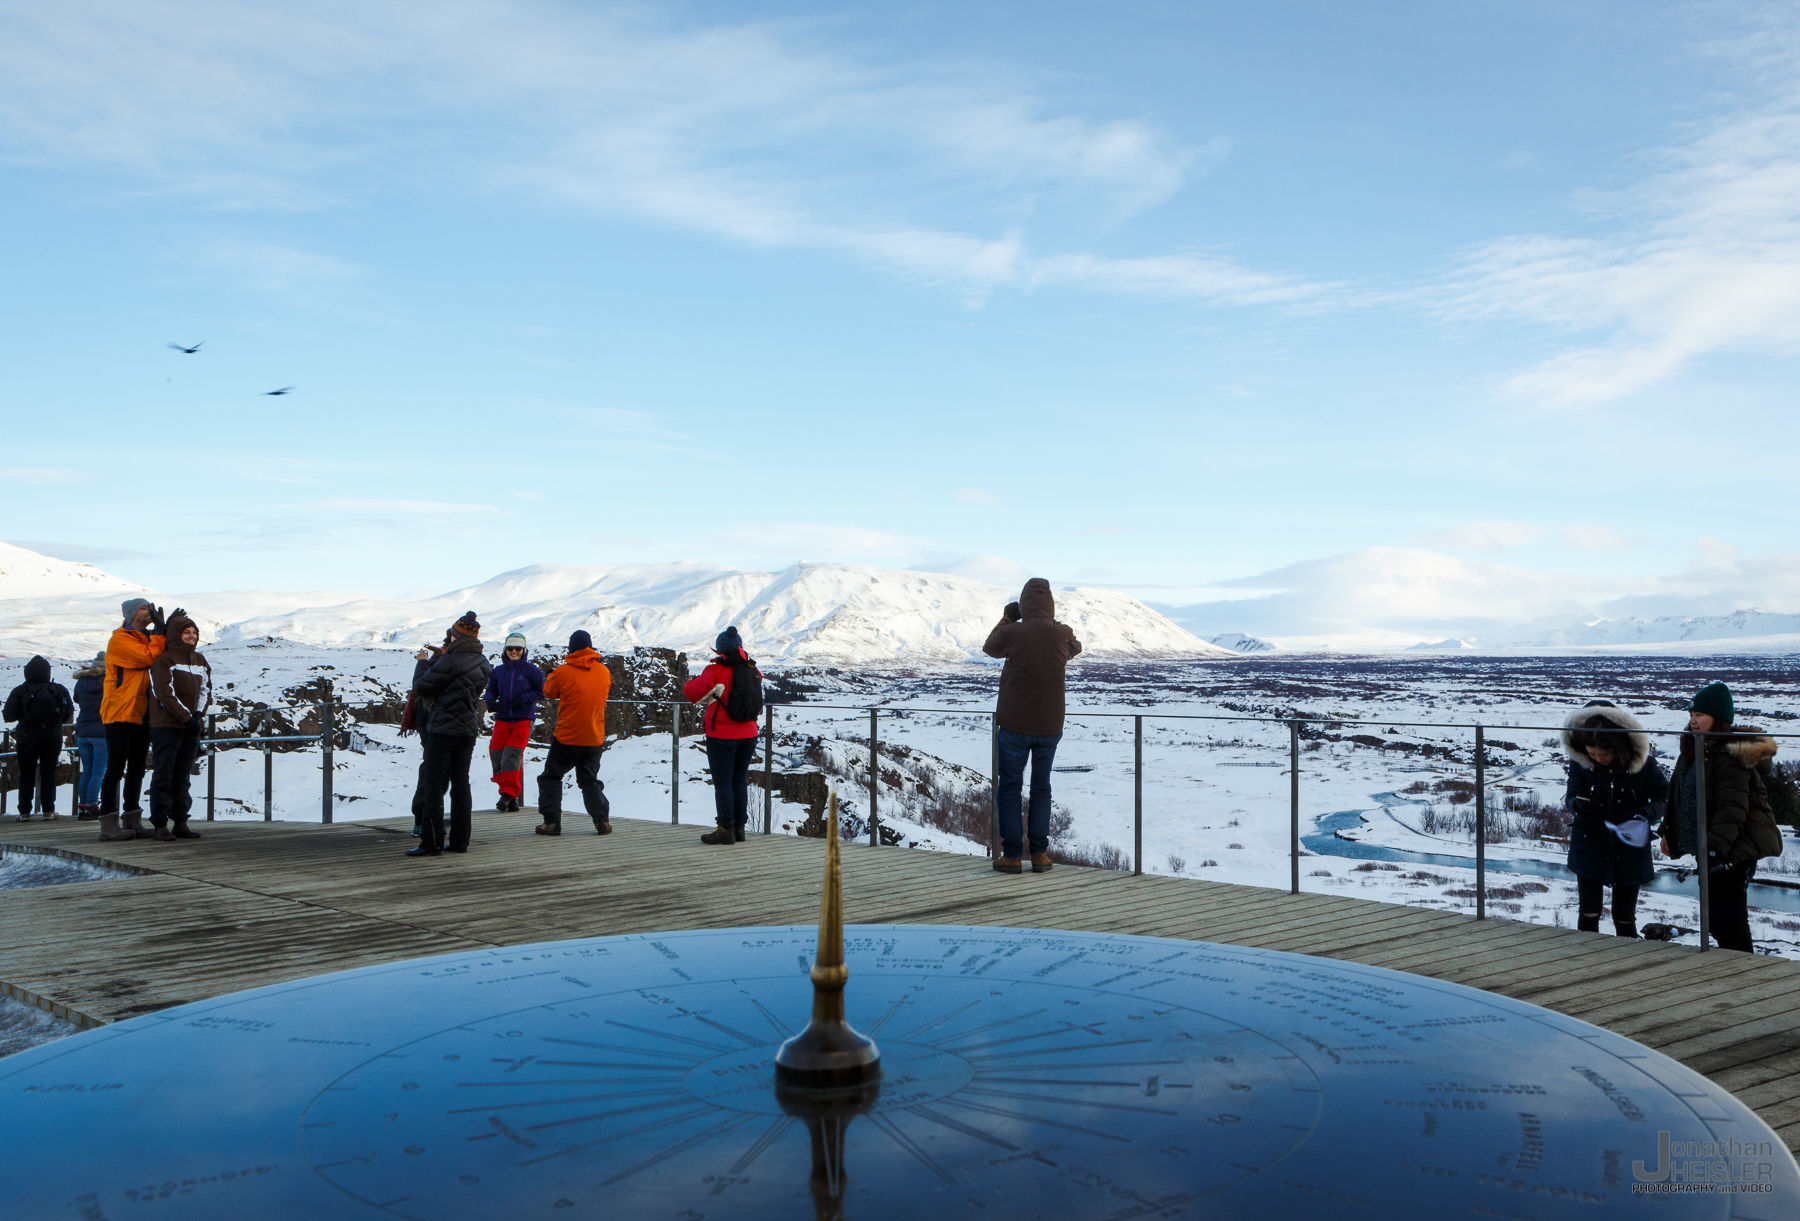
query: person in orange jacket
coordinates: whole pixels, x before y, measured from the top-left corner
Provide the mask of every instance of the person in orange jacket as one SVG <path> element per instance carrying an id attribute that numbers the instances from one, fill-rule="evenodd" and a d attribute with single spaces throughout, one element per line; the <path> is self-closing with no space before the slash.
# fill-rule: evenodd
<path id="1" fill-rule="evenodd" d="M 123 623 L 112 634 L 105 651 L 106 667 L 101 712 L 107 743 L 107 764 L 101 787 L 100 840 L 151 838 L 152 831 L 143 825 L 141 799 L 150 735 L 146 721 L 151 667 L 166 648 L 165 619 L 161 608 L 141 597 L 122 602 Z M 125 806 L 121 826 L 121 781 Z M 185 613 L 177 607 L 176 617 Z"/>
<path id="2" fill-rule="evenodd" d="M 561 835 L 563 776 L 573 768 L 587 814 L 591 817 L 597 834 L 610 834 L 610 805 L 598 775 L 605 741 L 606 707 L 613 676 L 593 648 L 589 632 L 578 630 L 570 635 L 568 657 L 545 678 L 543 693 L 546 699 L 559 701 L 552 743 L 538 780 L 538 808 L 543 821 L 535 830 L 541 835 Z"/>

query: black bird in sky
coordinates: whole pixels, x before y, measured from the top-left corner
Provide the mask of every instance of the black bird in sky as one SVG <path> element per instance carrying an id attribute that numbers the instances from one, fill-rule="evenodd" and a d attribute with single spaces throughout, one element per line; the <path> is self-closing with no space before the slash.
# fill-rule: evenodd
<path id="1" fill-rule="evenodd" d="M 197 353 L 205 341 L 203 340 L 191 346 L 186 346 L 179 343 L 171 342 L 166 345 L 170 348 L 188 354 L 193 354 Z"/>
<path id="2" fill-rule="evenodd" d="M 264 396 L 280 396 L 285 395 L 296 388 L 294 385 L 266 392 L 262 392 Z"/>

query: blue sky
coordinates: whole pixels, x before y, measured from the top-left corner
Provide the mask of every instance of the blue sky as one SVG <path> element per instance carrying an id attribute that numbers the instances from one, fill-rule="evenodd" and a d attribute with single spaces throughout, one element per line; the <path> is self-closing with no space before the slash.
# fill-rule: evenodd
<path id="1" fill-rule="evenodd" d="M 1437 633 L 1560 614 L 1800 610 L 1792 407 L 1800 329 L 1800 21 L 1788 5 L 1626 3 L 653 5 L 471 2 L 292 6 L 140 2 L 0 6 L 0 398 L 5 404 L 4 537 L 171 590 L 259 587 L 392 593 L 453 588 L 526 563 L 697 560 L 758 569 L 826 559 L 1115 585 L 1172 608 L 1196 628 L 1305 636 L 1370 628 Z"/>

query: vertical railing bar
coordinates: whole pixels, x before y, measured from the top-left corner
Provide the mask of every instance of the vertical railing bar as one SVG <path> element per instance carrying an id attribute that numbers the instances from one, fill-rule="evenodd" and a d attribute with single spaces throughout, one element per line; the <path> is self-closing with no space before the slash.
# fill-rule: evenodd
<path id="1" fill-rule="evenodd" d="M 679 768 L 680 726 L 682 706 L 680 702 L 671 702 L 671 825 L 679 825 Z"/>
<path id="2" fill-rule="evenodd" d="M 1141 876 L 1144 871 L 1143 842 L 1143 715 L 1134 715 L 1134 765 L 1133 769 L 1134 787 L 1134 876 Z"/>
<path id="3" fill-rule="evenodd" d="M 206 800 L 206 821 L 211 822 L 215 820 L 216 778 L 217 750 L 210 742 L 216 737 L 216 714 L 208 713 L 206 731 L 208 742 L 207 750 L 208 762 Z"/>
<path id="4" fill-rule="evenodd" d="M 878 709 L 869 708 L 869 745 L 870 753 L 869 794 L 869 843 L 871 847 L 879 846 L 877 822 L 878 817 L 879 769 L 878 742 Z"/>
<path id="5" fill-rule="evenodd" d="M 264 795 L 264 822 L 272 822 L 272 747 L 266 744 L 263 748 L 265 766 L 264 771 L 265 790 Z M 270 736 L 268 732 L 271 722 L 266 709 L 259 724 L 259 732 L 262 737 Z"/>
<path id="6" fill-rule="evenodd" d="M 1695 762 L 1697 841 L 1694 850 L 1698 873 L 1700 948 L 1702 952 L 1709 950 L 1711 937 L 1710 902 L 1710 875 L 1709 871 L 1705 760 L 1706 734 L 1697 732 L 1693 734 L 1695 742 Z"/>
<path id="7" fill-rule="evenodd" d="M 1475 786 L 1476 920 L 1485 920 L 1485 848 L 1486 816 L 1485 793 L 1485 728 L 1478 724 L 1475 733 Z"/>
<path id="8" fill-rule="evenodd" d="M 773 781 L 773 705 L 765 705 L 765 728 L 764 732 L 765 754 L 765 816 L 763 832 L 766 836 L 772 832 Z"/>
<path id="9" fill-rule="evenodd" d="M 990 857 L 997 859 L 1001 856 L 998 799 L 998 727 L 997 716 L 990 714 L 990 801 L 991 817 L 990 840 Z"/>
<path id="10" fill-rule="evenodd" d="M 333 694 L 332 684 L 327 680 L 325 698 L 321 703 L 322 787 L 322 823 L 330 825 L 333 821 L 333 805 L 334 801 L 333 782 L 333 741 L 334 737 Z"/>
<path id="11" fill-rule="evenodd" d="M 1299 803 L 1299 721 L 1290 721 L 1290 893 L 1297 896 L 1300 892 L 1300 826 Z"/>

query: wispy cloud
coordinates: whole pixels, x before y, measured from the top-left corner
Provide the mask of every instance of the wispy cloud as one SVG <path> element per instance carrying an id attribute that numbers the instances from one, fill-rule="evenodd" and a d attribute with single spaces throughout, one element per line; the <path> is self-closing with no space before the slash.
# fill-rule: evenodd
<path id="1" fill-rule="evenodd" d="M 970 487 L 959 490 L 956 494 L 956 498 L 961 501 L 986 505 L 994 505 L 1000 503 L 1000 497 L 996 494 L 977 487 Z"/>
<path id="2" fill-rule="evenodd" d="M 332 256 L 276 244 L 236 239 L 209 239 L 190 246 L 190 253 L 196 262 L 227 272 L 258 289 L 283 289 L 296 283 L 342 280 L 358 273 L 355 265 Z"/>
<path id="3" fill-rule="evenodd" d="M 85 473 L 77 470 L 46 468 L 6 467 L 0 469 L 0 479 L 14 480 L 41 485 L 86 482 L 88 477 Z"/>
<path id="4" fill-rule="evenodd" d="M 925 540 L 854 526 L 807 523 L 774 523 L 763 525 L 752 525 L 712 535 L 713 541 L 735 551 L 744 550 L 762 554 L 776 553 L 810 559 L 832 559 L 848 556 L 890 557 L 917 553 Z"/>
<path id="5" fill-rule="evenodd" d="M 409 175 L 648 219 L 747 244 L 837 250 L 904 275 L 978 296 L 997 289 L 1065 286 L 1208 301 L 1267 304 L 1303 301 L 1328 290 L 1297 277 L 1244 269 L 1216 251 L 1132 257 L 1032 251 L 1023 233 L 973 234 L 964 217 L 1026 214 L 1045 201 L 1081 205 L 1108 222 L 1159 204 L 1229 153 L 1222 138 L 1189 147 L 1137 117 L 1073 114 L 1043 78 L 997 63 L 877 62 L 830 45 L 823 28 L 790 22 L 672 23 L 641 7 L 520 0 L 459 0 L 428 6 L 335 3 L 257 10 L 216 0 L 73 0 L 69 4 L 15 8 L 0 19 L 0 135 L 17 157 L 126 166 L 154 184 L 230 206 L 314 206 Z M 243 249 L 225 256 L 274 277 L 348 274 L 303 252 Z"/>
<path id="6" fill-rule="evenodd" d="M 446 515 L 497 512 L 495 506 L 485 504 L 436 502 L 398 499 L 333 498 L 310 502 L 308 507 L 319 509 L 390 513 Z"/>
<path id="7" fill-rule="evenodd" d="M 1682 139 L 1645 157 L 1645 177 L 1636 187 L 1593 201 L 1597 219 L 1614 227 L 1608 236 L 1574 238 L 1540 234 L 1508 237 L 1476 247 L 1451 282 L 1446 308 L 1457 317 L 1524 319 L 1590 337 L 1506 379 L 1507 391 L 1549 406 L 1565 406 L 1622 398 L 1651 386 L 1707 355 L 1729 352 L 1790 353 L 1800 348 L 1800 22 L 1791 8 L 1758 9 L 1761 23 L 1741 40 L 1708 48 L 1737 67 L 1744 89 L 1730 114 L 1691 128 Z"/>
<path id="8" fill-rule="evenodd" d="M 1491 554 L 1498 554 L 1510 548 L 1537 542 L 1546 532 L 1543 528 L 1520 522 L 1494 521 L 1470 523 L 1421 535 L 1412 541 L 1424 547 L 1438 547 L 1455 551 L 1473 551 Z"/>

